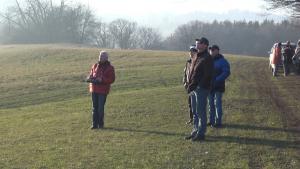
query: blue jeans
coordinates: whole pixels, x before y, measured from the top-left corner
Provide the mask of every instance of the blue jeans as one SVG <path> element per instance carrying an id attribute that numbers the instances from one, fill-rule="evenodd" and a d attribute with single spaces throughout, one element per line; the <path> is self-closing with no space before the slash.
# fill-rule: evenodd
<path id="1" fill-rule="evenodd" d="M 222 92 L 212 91 L 209 95 L 209 109 L 210 119 L 210 123 L 214 125 L 221 125 L 222 123 L 222 114 L 223 116 L 222 107 L 222 97 L 223 93 Z"/>
<path id="2" fill-rule="evenodd" d="M 92 101 L 93 105 L 92 112 L 92 122 L 93 127 L 99 128 L 97 127 L 103 127 L 104 125 L 104 108 L 107 96 L 106 94 L 102 94 L 94 93 L 93 91 L 92 96 Z"/>
<path id="3" fill-rule="evenodd" d="M 209 92 L 209 90 L 199 87 L 197 87 L 196 90 L 192 91 L 190 95 L 191 95 L 191 100 L 192 110 L 194 117 L 194 128 L 192 132 L 192 135 L 203 136 L 205 135 L 207 124 L 207 116 L 206 111 L 207 103 L 207 99 Z"/>

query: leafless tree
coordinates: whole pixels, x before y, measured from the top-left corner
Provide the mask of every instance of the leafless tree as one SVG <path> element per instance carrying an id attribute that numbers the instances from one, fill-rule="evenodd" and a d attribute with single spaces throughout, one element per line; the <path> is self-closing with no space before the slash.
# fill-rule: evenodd
<path id="1" fill-rule="evenodd" d="M 5 20 L 8 24 L 7 28 L 14 30 L 12 33 L 12 41 L 23 43 L 21 42 L 25 42 L 29 43 L 36 42 L 42 43 L 53 42 L 60 42 L 83 43 L 88 39 L 89 35 L 92 31 L 91 28 L 94 23 L 95 18 L 91 11 L 91 10 L 80 4 L 76 6 L 67 6 L 64 0 L 60 0 L 60 5 L 56 5 L 50 0 L 25 0 L 21 7 L 21 5 L 18 0 L 15 0 L 15 5 L 7 9 L 7 13 L 11 15 L 5 15 L 2 13 L 0 13 L 0 17 Z"/>
<path id="2" fill-rule="evenodd" d="M 155 28 L 145 27 L 140 27 L 138 30 L 138 45 L 143 49 L 156 49 L 161 48 L 161 43 L 162 39 L 161 35 L 158 30 L 154 29 Z"/>
<path id="3" fill-rule="evenodd" d="M 135 36 L 134 36 L 137 29 L 137 23 L 128 21 L 129 20 L 121 19 L 116 19 L 110 23 L 109 28 L 111 34 L 114 40 L 118 46 L 119 47 L 123 49 L 135 48 L 135 40 L 136 42 Z"/>
<path id="4" fill-rule="evenodd" d="M 291 15 L 292 17 L 300 19 L 300 0 L 264 0 L 270 4 L 269 8 L 272 9 L 279 9 L 279 8 L 291 10 Z"/>
<path id="5" fill-rule="evenodd" d="M 94 28 L 94 32 L 92 37 L 92 41 L 96 43 L 98 47 L 105 48 L 113 48 L 114 46 L 112 39 L 112 37 L 110 33 L 108 24 L 104 22 L 100 21 L 97 21 Z"/>

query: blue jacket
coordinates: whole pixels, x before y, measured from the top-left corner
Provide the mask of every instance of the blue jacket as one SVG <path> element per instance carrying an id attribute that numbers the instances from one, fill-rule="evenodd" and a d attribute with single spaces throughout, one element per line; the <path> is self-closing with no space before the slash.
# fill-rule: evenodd
<path id="1" fill-rule="evenodd" d="M 225 80 L 229 77 L 230 73 L 230 66 L 229 62 L 225 59 L 223 55 L 219 54 L 215 57 L 214 58 L 214 69 L 213 86 L 213 91 L 224 92 L 225 92 Z"/>

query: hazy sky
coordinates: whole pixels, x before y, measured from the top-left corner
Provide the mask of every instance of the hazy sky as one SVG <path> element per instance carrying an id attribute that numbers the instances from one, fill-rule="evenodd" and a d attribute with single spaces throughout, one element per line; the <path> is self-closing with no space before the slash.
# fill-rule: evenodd
<path id="1" fill-rule="evenodd" d="M 77 0 L 86 4 L 90 4 L 90 6 L 106 14 L 112 14 L 116 13 L 130 15 L 144 14 L 166 12 L 171 12 L 177 14 L 183 14 L 195 11 L 211 12 L 220 13 L 227 12 L 234 9 L 245 10 L 251 11 L 258 12 L 262 11 L 260 7 L 265 3 L 260 0 Z"/>
<path id="2" fill-rule="evenodd" d="M 278 20 L 282 20 L 284 15 L 282 11 L 270 12 L 265 9 L 266 3 L 262 0 L 65 0 L 66 3 L 73 4 L 80 2 L 90 7 L 98 17 L 107 22 L 117 18 L 123 18 L 138 22 L 140 24 L 150 26 L 161 29 L 164 34 L 169 33 L 175 29 L 177 25 L 185 23 L 191 20 L 197 20 L 211 21 L 215 19 L 218 20 L 260 20 L 260 21 L 266 18 Z M 0 10 L 3 10 L 6 6 L 16 2 L 13 0 L 0 0 Z M 55 1 L 60 2 L 60 0 L 52 0 Z M 25 0 L 18 0 L 21 2 Z"/>

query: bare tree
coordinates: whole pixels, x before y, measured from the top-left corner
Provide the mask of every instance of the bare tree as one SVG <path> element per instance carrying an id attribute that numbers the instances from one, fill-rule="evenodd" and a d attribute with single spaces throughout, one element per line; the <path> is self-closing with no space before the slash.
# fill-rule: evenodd
<path id="1" fill-rule="evenodd" d="M 161 35 L 158 30 L 154 29 L 155 28 L 144 27 L 140 27 L 137 34 L 138 36 L 138 45 L 143 49 L 157 49 L 161 47 L 162 36 Z"/>
<path id="2" fill-rule="evenodd" d="M 92 41 L 94 41 L 97 45 L 98 47 L 105 48 L 113 48 L 113 44 L 111 34 L 110 35 L 108 24 L 105 23 L 101 21 L 97 21 L 94 28 L 94 32 L 92 37 Z"/>
<path id="3" fill-rule="evenodd" d="M 93 29 L 93 25 L 95 25 L 96 24 L 94 16 L 91 11 L 92 10 L 87 9 L 85 10 L 84 10 L 82 14 L 83 16 L 82 20 L 80 21 L 82 22 L 80 26 L 81 28 L 80 35 L 81 33 L 80 39 L 80 43 L 84 43 L 91 35 L 92 37 Z"/>
<path id="4" fill-rule="evenodd" d="M 8 30 L 13 30 L 12 37 L 13 41 L 20 43 L 34 43 L 63 42 L 80 43 L 84 43 L 89 40 L 89 37 L 92 31 L 92 27 L 95 23 L 95 19 L 93 14 L 92 14 L 91 10 L 80 4 L 76 6 L 70 6 L 66 5 L 64 0 L 60 0 L 60 5 L 54 5 L 52 0 L 25 0 L 21 7 L 21 5 L 18 0 L 15 0 L 15 5 L 7 9 L 7 13 L 11 15 L 5 15 L 0 13 L 0 17 L 4 19 L 9 26 L 5 26 L 10 29 Z"/>
<path id="5" fill-rule="evenodd" d="M 173 35 L 172 39 L 176 39 L 175 41 L 171 42 L 168 43 L 171 44 L 172 44 L 172 49 L 175 50 L 187 50 L 187 47 L 195 42 L 195 38 L 199 38 L 199 36 L 206 36 L 209 31 L 208 30 L 209 28 L 205 26 L 206 25 L 202 22 L 198 21 L 192 21 L 188 23 L 178 26 Z"/>
<path id="6" fill-rule="evenodd" d="M 277 9 L 281 8 L 282 9 L 286 9 L 291 10 L 291 16 L 296 18 L 300 18 L 300 0 L 264 0 L 270 4 L 270 9 Z"/>
<path id="7" fill-rule="evenodd" d="M 123 49 L 134 48 L 135 41 L 136 39 L 134 38 L 135 32 L 137 28 L 137 24 L 135 22 L 131 22 L 127 20 L 123 19 L 117 19 L 113 21 L 112 21 L 109 26 L 109 29 L 112 36 L 118 46 L 119 47 Z"/>

